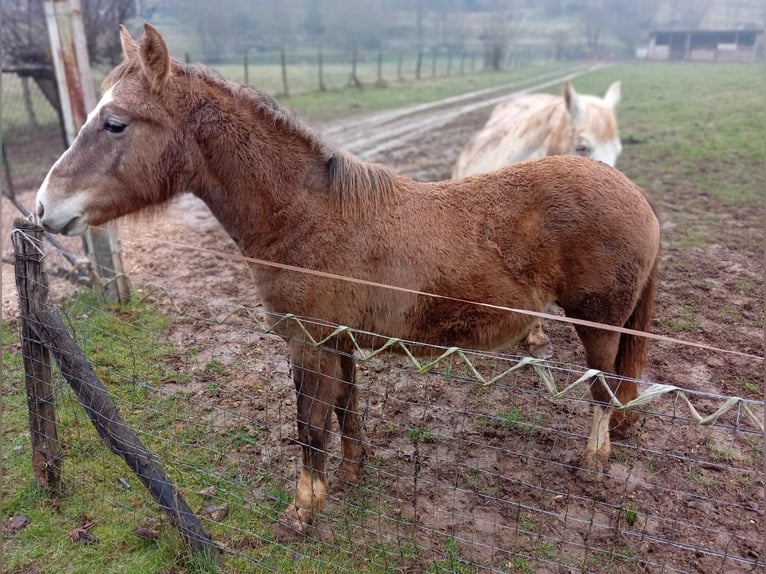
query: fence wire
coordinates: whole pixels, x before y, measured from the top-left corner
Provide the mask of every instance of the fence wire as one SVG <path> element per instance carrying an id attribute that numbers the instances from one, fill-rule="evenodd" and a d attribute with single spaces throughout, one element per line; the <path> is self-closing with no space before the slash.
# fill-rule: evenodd
<path id="1" fill-rule="evenodd" d="M 318 516 L 307 539 L 290 544 L 276 542 L 270 529 L 294 493 L 302 459 L 295 426 L 295 395 L 283 340 L 269 333 L 263 309 L 213 304 L 205 300 L 175 300 L 170 292 L 148 288 L 144 291 L 157 320 L 168 321 L 159 334 L 136 326 L 137 309 L 103 311 L 86 298 L 63 310 L 77 339 L 124 415 L 224 551 L 226 571 L 443 572 L 740 572 L 763 568 L 763 402 L 653 385 L 641 380 L 642 398 L 628 406 L 640 412 L 640 421 L 628 439 L 613 443 L 611 463 L 599 480 L 582 467 L 590 426 L 590 397 L 583 367 L 550 362 L 533 362 L 518 356 L 441 348 L 376 336 L 373 349 L 357 349 L 357 380 L 368 455 L 360 482 L 353 486 L 331 478 L 328 504 Z M 60 432 L 66 444 L 65 485 L 87 509 L 94 492 L 124 512 L 124 519 L 136 533 L 161 533 L 170 527 L 125 465 L 105 450 L 83 410 L 60 381 L 56 384 Z M 329 442 L 328 470 L 332 473 L 342 457 L 336 430 Z M 343 327 L 321 343 L 327 349 L 341 337 L 356 337 L 360 333 Z M 91 323 L 95 313 L 109 313 L 109 323 Z M 320 343 L 306 336 L 299 341 L 308 347 Z M 278 320 L 312 322 L 290 316 Z"/>

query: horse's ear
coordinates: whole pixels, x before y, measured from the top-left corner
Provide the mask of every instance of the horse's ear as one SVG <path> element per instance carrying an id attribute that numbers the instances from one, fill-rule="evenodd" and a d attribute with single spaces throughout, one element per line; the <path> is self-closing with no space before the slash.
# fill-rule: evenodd
<path id="1" fill-rule="evenodd" d="M 138 45 L 142 66 L 144 73 L 150 81 L 151 85 L 153 91 L 158 92 L 163 89 L 170 75 L 171 65 L 170 55 L 166 44 L 158 30 L 146 22 L 144 28 L 144 32 Z"/>
<path id="2" fill-rule="evenodd" d="M 621 98 L 621 81 L 614 81 L 609 87 L 604 97 L 604 101 L 611 109 L 615 109 L 619 103 Z"/>
<path id="3" fill-rule="evenodd" d="M 573 120 L 582 112 L 582 107 L 579 95 L 575 90 L 569 81 L 566 81 L 564 85 L 564 97 L 566 108 L 572 120 Z"/>
<path id="4" fill-rule="evenodd" d="M 120 24 L 119 29 L 121 44 L 125 60 L 137 59 L 138 55 L 138 45 L 132 37 L 124 25 Z"/>

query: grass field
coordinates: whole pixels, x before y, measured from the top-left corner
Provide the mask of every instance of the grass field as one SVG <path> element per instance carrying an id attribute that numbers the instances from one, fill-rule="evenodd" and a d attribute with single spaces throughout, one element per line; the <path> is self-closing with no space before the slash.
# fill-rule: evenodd
<path id="1" fill-rule="evenodd" d="M 199 491 L 215 485 L 225 498 L 227 490 L 246 493 L 244 504 L 230 508 L 224 524 L 210 521 L 211 534 L 234 552 L 226 556 L 226 572 L 384 572 L 399 560 L 405 564 L 421 551 L 411 540 L 383 541 L 361 553 L 351 528 L 332 533 L 332 544 L 313 537 L 288 547 L 269 542 L 272 522 L 291 497 L 291 486 L 277 477 L 253 474 L 246 461 L 259 433 L 270 432 L 253 424 L 229 430 L 226 436 L 210 432 L 210 413 L 196 412 L 184 391 L 169 396 L 152 390 L 161 384 L 186 385 L 189 375 L 176 367 L 180 360 L 197 364 L 197 377 L 206 383 L 203 391 L 213 397 L 219 392 L 218 381 L 227 379 L 226 366 L 214 359 L 197 359 L 198 349 L 173 348 L 163 335 L 168 320 L 147 303 L 135 303 L 120 309 L 102 309 L 87 294 L 69 302 L 66 313 L 82 345 L 129 423 L 142 437 L 195 510 L 210 503 Z M 64 493 L 55 511 L 47 495 L 36 486 L 30 463 L 30 442 L 16 324 L 2 328 L 2 422 L 3 520 L 22 514 L 29 516 L 28 527 L 3 536 L 3 571 L 11 574 L 46 573 L 205 573 L 217 570 L 207 557 L 186 554 L 177 536 L 130 471 L 103 446 L 66 385 L 57 380 L 60 437 L 66 452 Z M 623 101 L 619 113 L 625 151 L 620 168 L 641 185 L 654 191 L 698 185 L 711 191 L 712 203 L 689 197 L 690 205 L 675 204 L 671 246 L 711 244 L 705 216 L 711 209 L 761 208 L 763 197 L 764 127 L 762 74 L 753 66 L 699 66 L 629 65 L 598 72 L 578 78 L 577 89 L 585 94 L 599 91 L 606 77 L 623 80 Z M 297 95 L 281 101 L 301 115 L 317 121 L 428 100 L 507 81 L 539 69 L 525 68 L 497 74 L 484 74 L 393 84 L 389 87 Z M 447 538 L 443 555 L 428 557 L 427 573 L 475 571 L 462 562 L 459 547 Z M 84 516 L 95 519 L 98 543 L 71 542 L 69 537 Z M 376 511 L 360 493 L 341 512 L 362 514 Z M 261 73 L 266 91 L 278 92 L 278 80 L 273 69 L 250 76 L 256 84 Z M 532 572 L 522 556 L 507 565 L 508 572 Z M 133 534 L 139 524 L 158 532 L 157 539 L 141 539 Z M 551 554 L 551 548 L 539 546 L 540 557 Z M 224 75 L 236 77 L 236 69 L 222 69 Z M 687 200 L 668 196 L 662 203 Z M 257 570 L 246 556 L 257 556 Z M 242 457 L 225 456 L 233 449 Z"/>

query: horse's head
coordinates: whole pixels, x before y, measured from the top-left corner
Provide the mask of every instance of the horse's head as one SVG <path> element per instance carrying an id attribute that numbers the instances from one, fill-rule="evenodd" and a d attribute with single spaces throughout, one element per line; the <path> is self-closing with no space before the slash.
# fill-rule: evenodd
<path id="1" fill-rule="evenodd" d="M 603 98 L 589 95 L 582 95 L 577 93 L 569 82 L 565 82 L 564 93 L 564 99 L 570 118 L 571 137 L 570 142 L 571 148 L 570 153 L 587 157 L 604 162 L 611 166 L 615 166 L 622 149 L 617 130 L 617 124 L 614 111 L 620 100 L 621 92 L 621 86 L 619 81 L 611 84 Z"/>
<path id="2" fill-rule="evenodd" d="M 178 153 L 177 140 L 182 136 L 177 115 L 178 97 L 172 97 L 171 72 L 176 63 L 171 60 L 166 44 L 156 29 L 147 24 L 139 44 L 135 42 L 123 26 L 120 30 L 124 59 L 103 82 L 103 96 L 97 106 L 92 110 L 73 143 L 51 168 L 37 194 L 37 213 L 44 227 L 50 231 L 71 235 L 83 233 L 89 225 L 96 225 L 147 206 L 161 204 L 179 191 L 179 177 L 170 178 L 169 172 L 179 173 L 179 165 L 193 160 Z"/>

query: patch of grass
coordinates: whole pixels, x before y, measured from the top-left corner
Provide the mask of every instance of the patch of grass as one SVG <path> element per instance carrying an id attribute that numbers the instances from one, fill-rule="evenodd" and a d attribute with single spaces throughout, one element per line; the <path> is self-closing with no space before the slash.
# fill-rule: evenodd
<path id="1" fill-rule="evenodd" d="M 471 486 L 477 486 L 480 480 L 481 472 L 479 468 L 475 467 L 468 467 L 463 473 L 467 483 Z"/>
<path id="2" fill-rule="evenodd" d="M 87 290 L 77 294 L 65 304 L 64 310 L 74 337 L 93 366 L 95 371 L 106 385 L 131 383 L 137 385 L 148 382 L 157 382 L 167 377 L 183 379 L 182 375 L 167 365 L 166 356 L 176 353 L 173 347 L 162 335 L 167 324 L 166 318 L 152 307 L 143 303 L 136 296 L 127 304 L 102 306 L 94 292 Z"/>
<path id="3" fill-rule="evenodd" d="M 427 572 L 435 574 L 449 573 L 466 574 L 478 572 L 478 569 L 470 565 L 466 560 L 461 557 L 460 552 L 459 543 L 457 539 L 450 536 L 445 540 L 445 558 L 433 564 L 433 567 L 428 569 Z"/>
<path id="4" fill-rule="evenodd" d="M 635 503 L 631 502 L 626 505 L 624 509 L 624 514 L 625 522 L 631 527 L 635 525 L 638 519 L 638 515 Z"/>
<path id="5" fill-rule="evenodd" d="M 525 557 L 517 556 L 512 559 L 506 564 L 506 569 L 510 572 L 519 572 L 525 574 L 532 574 L 533 570 L 528 561 Z"/>
<path id="6" fill-rule="evenodd" d="M 735 288 L 742 293 L 746 294 L 751 292 L 756 287 L 753 283 L 749 281 L 737 281 L 735 284 Z"/>
<path id="7" fill-rule="evenodd" d="M 533 521 L 530 517 L 525 514 L 521 514 L 519 518 L 519 530 L 522 532 L 528 532 L 535 533 L 539 531 L 539 525 Z"/>
<path id="8" fill-rule="evenodd" d="M 646 457 L 643 462 L 646 467 L 649 471 L 653 472 L 657 470 L 657 464 L 653 457 Z"/>
<path id="9" fill-rule="evenodd" d="M 608 73 L 621 79 L 623 98 L 618 111 L 622 135 L 629 135 L 618 165 L 629 177 L 641 180 L 654 197 L 662 197 L 666 203 L 672 204 L 679 199 L 675 194 L 678 189 L 686 186 L 704 190 L 713 203 L 730 208 L 760 204 L 764 180 L 763 164 L 764 160 L 763 134 L 766 129 L 766 116 L 753 112 L 762 108 L 762 75 L 757 64 L 737 64 L 721 66 L 703 66 L 687 63 L 668 63 L 655 66 L 627 65 L 609 68 Z M 695 206 L 680 202 L 679 207 L 710 213 L 711 204 Z M 689 237 L 708 243 L 708 233 L 700 228 L 700 235 Z M 717 88 L 710 90 L 713 75 Z"/>
<path id="10" fill-rule="evenodd" d="M 542 415 L 537 413 L 533 416 L 531 421 L 526 418 L 519 406 L 513 405 L 511 408 L 498 414 L 497 416 L 488 417 L 481 417 L 479 421 L 481 425 L 500 429 L 508 431 L 514 431 L 523 434 L 531 432 L 537 424 L 538 426 L 542 419 Z"/>
<path id="11" fill-rule="evenodd" d="M 434 441 L 434 439 L 431 432 L 428 428 L 419 426 L 413 426 L 408 429 L 408 437 L 410 441 L 414 442 L 420 442 L 429 443 Z"/>
<path id="12" fill-rule="evenodd" d="M 670 327 L 676 331 L 696 331 L 700 329 L 701 323 L 696 314 L 691 310 L 683 307 L 679 312 L 680 317 L 670 321 Z"/>
<path id="13" fill-rule="evenodd" d="M 536 548 L 536 554 L 541 558 L 546 560 L 550 560 L 554 559 L 556 555 L 555 550 L 555 545 L 550 541 L 546 540 L 539 543 Z"/>
<path id="14" fill-rule="evenodd" d="M 721 307 L 721 312 L 727 315 L 735 320 L 741 319 L 741 315 L 736 307 L 730 304 L 726 304 Z"/>
<path id="15" fill-rule="evenodd" d="M 728 461 L 737 460 L 741 460 L 741 455 L 733 449 L 719 445 L 714 439 L 710 439 L 706 444 L 711 456 L 712 460 L 723 460 Z"/>
<path id="16" fill-rule="evenodd" d="M 738 382 L 744 389 L 750 393 L 757 394 L 761 393 L 761 385 L 747 381 L 742 380 Z"/>

